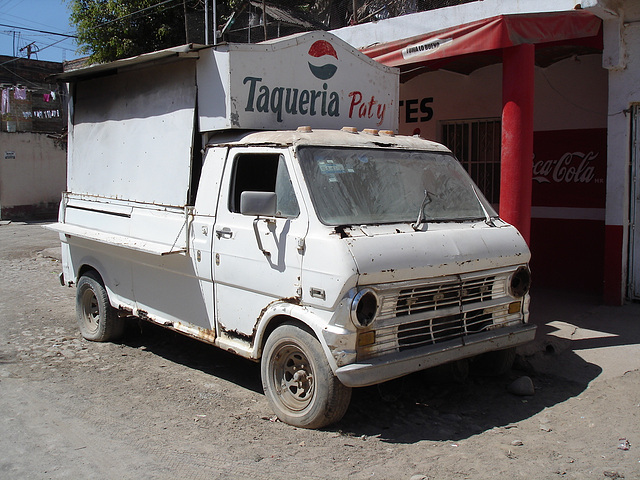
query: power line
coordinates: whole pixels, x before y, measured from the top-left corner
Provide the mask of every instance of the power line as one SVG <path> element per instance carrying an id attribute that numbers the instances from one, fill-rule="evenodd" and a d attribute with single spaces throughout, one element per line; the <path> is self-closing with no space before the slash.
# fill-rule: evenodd
<path id="1" fill-rule="evenodd" d="M 160 7 L 167 4 L 174 3 L 167 8 L 173 8 L 182 5 L 182 0 L 164 0 L 155 4 L 116 18 L 105 22 L 92 28 L 94 30 L 101 28 L 115 22 L 125 19 L 154 8 Z M 21 30 L 35 32 L 47 35 L 53 35 L 65 37 L 66 38 L 40 48 L 41 51 L 54 46 L 66 39 L 78 39 L 77 35 L 66 34 L 19 26 L 0 23 L 0 26 Z M 0 66 L 1 66 L 16 60 L 17 58 L 1 63 Z"/>
<path id="2" fill-rule="evenodd" d="M 76 35 L 72 35 L 66 34 L 47 31 L 25 27 L 24 27 L 13 25 L 4 24 L 0 23 L 0 26 L 16 29 L 29 31 L 34 32 L 43 33 L 41 34 L 54 35 L 61 36 L 71 38 L 77 38 L 77 36 Z"/>

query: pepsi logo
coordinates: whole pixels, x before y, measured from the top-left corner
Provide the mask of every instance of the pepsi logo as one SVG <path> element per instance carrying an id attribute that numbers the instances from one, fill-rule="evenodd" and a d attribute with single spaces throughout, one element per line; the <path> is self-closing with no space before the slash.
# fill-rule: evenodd
<path id="1" fill-rule="evenodd" d="M 324 40 L 318 40 L 311 45 L 308 53 L 311 58 L 308 63 L 311 73 L 317 78 L 321 80 L 328 80 L 337 72 L 337 66 L 331 58 L 332 56 L 335 60 L 339 60 L 337 54 L 333 46 L 328 42 Z"/>

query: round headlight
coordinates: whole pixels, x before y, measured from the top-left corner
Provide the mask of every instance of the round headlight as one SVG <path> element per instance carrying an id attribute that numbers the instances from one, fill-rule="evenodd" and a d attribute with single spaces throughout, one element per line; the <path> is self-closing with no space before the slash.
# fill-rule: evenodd
<path id="1" fill-rule="evenodd" d="M 514 273 L 511 277 L 510 282 L 510 291 L 511 295 L 517 298 L 521 298 L 527 294 L 530 288 L 531 284 L 531 273 L 528 267 L 524 266 L 520 266 Z"/>
<path id="2" fill-rule="evenodd" d="M 359 291 L 352 300 L 351 307 L 351 318 L 355 325 L 361 327 L 368 327 L 374 320 L 378 311 L 378 298 L 376 293 L 372 289 L 366 288 Z"/>

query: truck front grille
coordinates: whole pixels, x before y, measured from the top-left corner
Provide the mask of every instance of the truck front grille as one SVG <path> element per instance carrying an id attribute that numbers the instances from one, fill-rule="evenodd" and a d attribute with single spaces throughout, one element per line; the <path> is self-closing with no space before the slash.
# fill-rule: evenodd
<path id="1" fill-rule="evenodd" d="M 464 281 L 459 281 L 435 285 L 418 286 L 400 291 L 396 305 L 396 316 L 401 316 L 434 311 L 462 305 L 470 305 L 487 300 L 492 299 L 492 293 L 495 277 L 488 277 Z"/>
<path id="2" fill-rule="evenodd" d="M 478 311 L 463 313 L 436 318 L 398 325 L 398 342 L 400 351 L 418 347 L 429 344 L 434 344 L 461 337 L 468 334 L 472 334 L 484 330 L 492 324 L 492 316 Z"/>
<path id="3" fill-rule="evenodd" d="M 508 305 L 515 300 L 508 295 L 506 287 L 509 273 L 502 271 L 497 274 L 462 278 L 456 277 L 442 281 L 398 286 L 388 285 L 381 286 L 379 294 L 382 303 L 380 313 L 372 328 L 375 332 L 375 342 L 371 345 L 358 347 L 358 359 L 362 360 L 387 354 L 450 341 L 498 327 L 509 325 L 522 321 L 522 313 L 508 314 Z"/>

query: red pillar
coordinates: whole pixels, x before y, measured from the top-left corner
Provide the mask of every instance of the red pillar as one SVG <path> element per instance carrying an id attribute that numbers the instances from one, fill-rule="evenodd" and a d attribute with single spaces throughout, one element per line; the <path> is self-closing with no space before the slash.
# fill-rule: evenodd
<path id="1" fill-rule="evenodd" d="M 501 161 L 500 209 L 500 216 L 518 229 L 528 244 L 530 239 L 533 142 L 534 71 L 535 47 L 530 43 L 507 48 L 503 50 L 503 94 Z"/>

